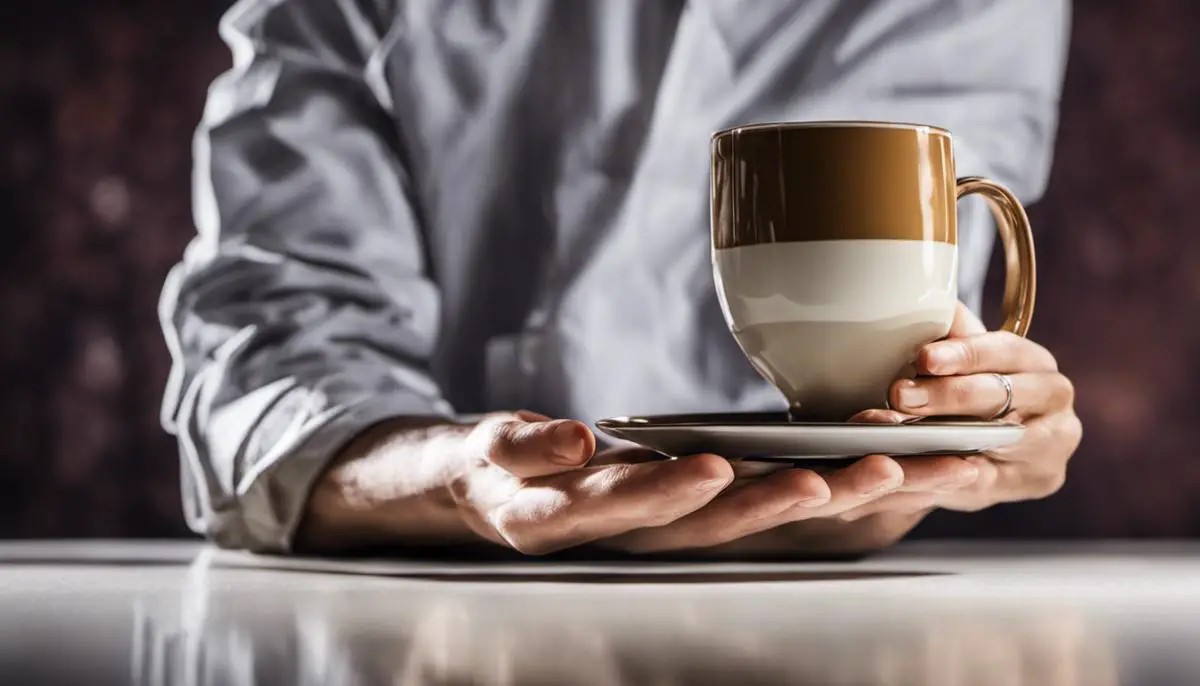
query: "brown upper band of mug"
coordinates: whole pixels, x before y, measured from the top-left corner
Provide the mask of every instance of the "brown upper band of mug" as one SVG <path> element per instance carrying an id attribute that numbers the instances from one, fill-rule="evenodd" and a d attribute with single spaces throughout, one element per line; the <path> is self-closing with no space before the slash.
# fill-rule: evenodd
<path id="1" fill-rule="evenodd" d="M 900 239 L 934 241 L 956 244 L 956 184 L 951 135 L 947 130 L 925 125 L 866 122 L 815 122 L 811 123 L 750 125 L 717 132 L 712 139 L 712 220 L 713 244 L 716 249 L 777 242 L 859 239 Z"/>

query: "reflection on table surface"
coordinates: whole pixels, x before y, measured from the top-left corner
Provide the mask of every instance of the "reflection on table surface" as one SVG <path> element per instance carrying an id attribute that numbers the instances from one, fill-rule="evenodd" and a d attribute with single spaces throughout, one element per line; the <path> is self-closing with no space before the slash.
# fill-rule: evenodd
<path id="1" fill-rule="evenodd" d="M 1109 554 L 1044 560 L 976 559 L 954 572 L 955 562 L 930 557 L 841 566 L 848 571 L 910 570 L 901 574 L 812 573 L 758 583 L 675 583 L 666 578 L 626 578 L 622 584 L 420 580 L 375 576 L 229 568 L 205 552 L 151 564 L 149 558 L 118 566 L 97 559 L 84 565 L 33 559 L 7 564 L 0 549 L 0 682 L 234 685 L 251 684 L 679 684 L 996 685 L 1099 686 L 1200 682 L 1200 552 L 1168 559 Z"/>

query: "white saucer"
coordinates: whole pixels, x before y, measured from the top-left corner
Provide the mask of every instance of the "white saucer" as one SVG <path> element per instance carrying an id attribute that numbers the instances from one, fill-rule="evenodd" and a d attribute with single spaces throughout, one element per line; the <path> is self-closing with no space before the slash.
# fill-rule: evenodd
<path id="1" fill-rule="evenodd" d="M 728 458 L 782 461 L 811 460 L 842 460 L 873 454 L 904 456 L 928 454 L 973 454 L 1013 444 L 1021 440 L 1024 426 L 995 422 L 973 421 L 925 421 L 907 424 L 810 423 L 788 421 L 786 413 L 731 413 L 721 414 L 666 415 L 607 419 L 595 423 L 604 434 L 674 456 L 702 453 L 714 453 Z"/>

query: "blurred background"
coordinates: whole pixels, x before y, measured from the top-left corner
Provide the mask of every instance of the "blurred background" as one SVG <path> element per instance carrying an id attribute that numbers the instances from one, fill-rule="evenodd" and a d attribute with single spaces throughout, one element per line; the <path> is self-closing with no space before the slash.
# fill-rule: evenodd
<path id="1" fill-rule="evenodd" d="M 209 81 L 230 63 L 215 24 L 230 3 L 209 0 L 46 0 L 0 4 L 0 434 L 0 537 L 155 537 L 187 535 L 179 505 L 177 448 L 158 426 L 159 401 L 170 363 L 155 315 L 161 282 L 193 233 L 190 212 L 190 141 Z M 1054 351 L 1075 383 L 1086 435 L 1063 491 L 1047 501 L 1002 507 L 975 516 L 940 514 L 923 526 L 917 535 L 996 537 L 1171 537 L 1200 535 L 1200 92 L 1200 4 L 1194 0 L 1078 0 L 1056 157 L 1048 195 L 1029 211 L 1035 227 L 1041 280 L 1033 336 Z M 989 302 L 999 303 L 999 261 L 993 265 Z"/>

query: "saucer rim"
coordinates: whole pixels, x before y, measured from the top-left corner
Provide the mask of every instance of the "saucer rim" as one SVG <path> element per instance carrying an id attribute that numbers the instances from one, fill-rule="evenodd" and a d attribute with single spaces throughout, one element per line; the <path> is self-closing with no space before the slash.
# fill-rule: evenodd
<path id="1" fill-rule="evenodd" d="M 1025 430 L 1023 425 L 1009 422 L 980 420 L 976 421 L 893 423 L 756 421 L 735 422 L 731 421 L 662 421 L 674 418 L 699 418 L 703 417 L 724 418 L 773 414 L 761 412 L 729 412 L 725 413 L 698 413 L 620 416 L 596 420 L 594 425 L 602 430 L 628 431 L 674 429 L 712 429 L 719 428 L 742 429 L 782 429 L 789 428 L 810 430 L 831 429 L 843 430 L 854 429 L 926 430 L 930 429 L 1002 431 Z M 785 417 L 787 413 L 779 412 L 779 417 Z"/>

